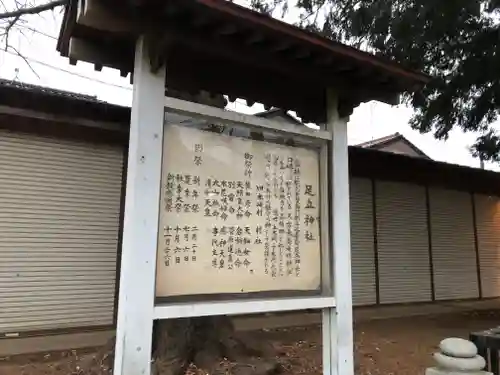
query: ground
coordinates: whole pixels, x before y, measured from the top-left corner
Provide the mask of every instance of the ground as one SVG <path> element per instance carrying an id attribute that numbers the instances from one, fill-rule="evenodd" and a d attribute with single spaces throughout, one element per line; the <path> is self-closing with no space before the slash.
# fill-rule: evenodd
<path id="1" fill-rule="evenodd" d="M 412 375 L 423 374 L 424 369 L 432 364 L 432 355 L 441 339 L 448 337 L 468 337 L 469 332 L 500 326 L 500 311 L 482 311 L 456 314 L 438 315 L 370 321 L 363 322 L 355 325 L 355 351 L 356 375 L 372 375 L 385 374 Z M 276 330 L 266 330 L 241 333 L 244 339 L 270 343 L 274 347 L 276 356 L 282 364 L 286 375 L 321 375 L 321 334 L 319 326 Z M 0 375 L 101 375 L 106 374 L 107 361 L 93 367 L 91 371 L 82 372 L 86 362 L 94 356 L 95 350 L 82 351 L 73 351 L 4 358 L 0 358 Z M 99 357 L 103 359 L 102 350 Z"/>

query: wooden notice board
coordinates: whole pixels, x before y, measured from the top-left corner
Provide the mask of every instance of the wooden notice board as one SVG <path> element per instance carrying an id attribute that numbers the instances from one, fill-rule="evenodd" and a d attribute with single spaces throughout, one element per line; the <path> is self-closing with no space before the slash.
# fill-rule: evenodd
<path id="1" fill-rule="evenodd" d="M 318 289 L 321 282 L 319 214 L 319 154 L 313 150 L 239 138 L 183 126 L 168 125 L 165 130 L 164 139 L 157 262 L 156 297 L 209 294 L 299 290 L 305 291 Z"/>

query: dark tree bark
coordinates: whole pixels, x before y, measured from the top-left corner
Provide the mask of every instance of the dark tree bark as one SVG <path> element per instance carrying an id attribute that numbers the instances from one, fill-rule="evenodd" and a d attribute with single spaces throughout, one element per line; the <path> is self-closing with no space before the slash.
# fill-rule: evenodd
<path id="1" fill-rule="evenodd" d="M 261 342 L 244 342 L 236 337 L 232 321 L 228 316 L 210 317 L 167 320 L 162 320 L 155 323 L 153 334 L 152 375 L 184 375 L 188 369 L 193 366 L 204 374 L 217 375 L 227 374 L 240 375 L 259 375 L 276 374 L 281 372 L 281 367 L 276 359 L 276 353 L 270 344 Z M 82 357 L 78 367 L 72 373 L 79 375 L 108 375 L 112 373 L 114 358 L 115 339 L 113 338 L 96 353 Z"/>
<path id="2" fill-rule="evenodd" d="M 236 337 L 231 319 L 225 315 L 220 317 L 208 317 L 188 319 L 164 320 L 156 323 L 154 332 L 153 369 L 153 375 L 183 375 L 191 364 L 209 374 L 224 374 L 227 369 L 227 363 L 230 363 L 230 373 L 236 375 L 262 375 L 279 373 L 280 367 L 271 349 L 259 343 L 260 348 L 250 343 L 242 341 Z"/>

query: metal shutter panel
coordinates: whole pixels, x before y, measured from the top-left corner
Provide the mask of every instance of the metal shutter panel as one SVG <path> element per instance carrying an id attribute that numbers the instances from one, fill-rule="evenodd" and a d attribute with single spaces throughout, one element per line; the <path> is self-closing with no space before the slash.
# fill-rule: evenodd
<path id="1" fill-rule="evenodd" d="M 476 259 L 471 197 L 468 193 L 444 189 L 430 188 L 429 193 L 432 253 L 434 274 L 435 296 L 437 300 L 444 300 L 474 298 L 479 296 L 478 287 Z"/>
<path id="2" fill-rule="evenodd" d="M 350 182 L 351 235 L 352 273 L 353 305 L 365 305 L 376 304 L 376 281 L 374 247 L 373 214 L 372 183 L 370 179 L 352 178 Z"/>
<path id="3" fill-rule="evenodd" d="M 426 301 L 431 301 L 431 290 L 429 252 L 425 188 L 420 186 L 393 182 L 382 182 L 376 181 L 376 204 L 378 243 L 379 277 L 380 299 L 382 303 L 404 303 Z"/>
<path id="4" fill-rule="evenodd" d="M 500 209 L 500 198 L 481 195 L 475 195 L 476 220 L 481 282 L 483 297 L 500 297 Z"/>
<path id="5" fill-rule="evenodd" d="M 0 333 L 88 326 L 108 325 L 113 323 L 113 313 L 122 170 L 122 149 L 115 146 L 99 145 L 0 131 Z"/>

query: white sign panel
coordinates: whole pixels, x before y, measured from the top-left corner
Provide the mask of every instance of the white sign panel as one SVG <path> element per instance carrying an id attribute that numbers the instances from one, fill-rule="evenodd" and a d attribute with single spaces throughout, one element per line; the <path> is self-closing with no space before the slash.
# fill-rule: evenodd
<path id="1" fill-rule="evenodd" d="M 157 297 L 188 295 L 294 290 L 314 290 L 319 288 L 321 276 L 320 266 L 319 197 L 319 153 L 307 149 L 238 138 L 176 125 L 168 125 L 165 130 L 156 282 Z"/>

